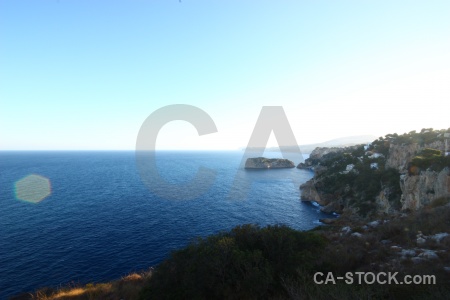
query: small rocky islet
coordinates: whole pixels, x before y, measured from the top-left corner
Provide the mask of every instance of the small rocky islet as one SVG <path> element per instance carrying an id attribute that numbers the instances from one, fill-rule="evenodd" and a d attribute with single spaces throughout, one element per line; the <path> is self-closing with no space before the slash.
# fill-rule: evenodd
<path id="1" fill-rule="evenodd" d="M 273 158 L 258 157 L 254 158 L 248 158 L 246 161 L 245 165 L 245 169 L 271 169 L 290 168 L 294 168 L 295 164 L 291 161 L 287 159 Z"/>

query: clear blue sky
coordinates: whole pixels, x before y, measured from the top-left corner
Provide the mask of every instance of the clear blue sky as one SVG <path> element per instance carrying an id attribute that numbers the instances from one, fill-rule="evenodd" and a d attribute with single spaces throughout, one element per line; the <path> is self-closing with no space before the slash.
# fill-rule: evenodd
<path id="1" fill-rule="evenodd" d="M 200 137 L 191 125 L 180 120 L 165 125 L 158 138 L 158 149 L 235 149 L 247 144 L 262 105 L 280 105 L 284 107 L 298 142 L 303 144 L 323 141 L 344 136 L 367 134 L 381 135 L 430 127 L 438 129 L 450 127 L 450 1 L 191 1 L 94 1 L 67 0 L 51 1 L 0 1 L 0 149 L 134 149 L 139 128 L 148 115 L 165 105 L 183 103 L 197 106 L 207 112 L 216 122 L 218 133 Z"/>

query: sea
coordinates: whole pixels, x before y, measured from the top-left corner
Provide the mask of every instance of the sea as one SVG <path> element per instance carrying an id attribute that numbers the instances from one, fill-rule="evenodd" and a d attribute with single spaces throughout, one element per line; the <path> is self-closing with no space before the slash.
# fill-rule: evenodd
<path id="1" fill-rule="evenodd" d="M 163 195 L 147 185 L 138 171 L 135 151 L 0 151 L 0 300 L 25 292 L 32 292 L 41 287 L 54 287 L 101 282 L 117 279 L 131 272 L 145 270 L 155 266 L 170 255 L 171 251 L 181 248 L 194 239 L 227 230 L 242 224 L 257 224 L 261 226 L 272 224 L 284 224 L 299 230 L 308 230 L 319 225 L 319 219 L 332 216 L 321 213 L 317 205 L 300 201 L 299 184 L 313 177 L 312 171 L 299 169 L 247 170 L 242 168 L 243 151 L 158 151 L 155 156 L 155 167 L 163 180 L 175 186 L 190 182 L 202 167 L 214 171 L 214 180 L 200 193 L 187 193 L 196 196 L 185 200 L 180 189 L 173 189 L 174 197 L 166 197 L 173 190 L 167 187 Z M 281 157 L 280 152 L 264 153 L 266 157 Z M 239 199 L 234 199 L 231 192 L 236 189 L 241 191 Z M 246 182 L 246 187 L 236 187 L 236 182 Z"/>

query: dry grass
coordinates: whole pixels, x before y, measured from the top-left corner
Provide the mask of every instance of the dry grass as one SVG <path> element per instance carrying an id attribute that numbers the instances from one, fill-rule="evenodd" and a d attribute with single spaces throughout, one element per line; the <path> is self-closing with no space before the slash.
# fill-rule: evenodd
<path id="1" fill-rule="evenodd" d="M 19 299 L 48 300 L 109 300 L 132 299 L 137 299 L 142 288 L 147 284 L 151 277 L 152 273 L 152 269 L 148 270 L 148 271 L 136 273 L 132 273 L 118 280 L 106 283 L 100 283 L 96 284 L 90 283 L 84 286 L 78 285 L 74 286 L 69 285 L 63 288 L 57 289 L 57 290 L 46 288 L 39 290 L 32 294 L 29 294 L 28 297 L 22 297 Z"/>

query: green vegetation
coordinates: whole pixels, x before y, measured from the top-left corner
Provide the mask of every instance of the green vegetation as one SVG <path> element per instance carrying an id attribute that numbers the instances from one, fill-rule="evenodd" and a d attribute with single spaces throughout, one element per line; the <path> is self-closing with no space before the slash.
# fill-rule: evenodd
<path id="1" fill-rule="evenodd" d="M 345 205 L 349 205 L 357 209 L 360 215 L 364 217 L 369 216 L 376 209 L 375 199 L 383 190 L 392 207 L 396 209 L 400 208 L 400 199 L 401 195 L 400 182 L 400 173 L 395 169 L 389 168 L 385 168 L 386 157 L 382 155 L 378 156 L 365 155 L 364 146 L 358 147 L 353 147 L 351 151 L 347 153 L 329 153 L 321 158 L 320 165 L 326 167 L 326 171 L 316 177 L 318 181 L 316 187 L 327 197 L 340 201 Z M 353 165 L 352 169 L 348 171 L 346 170 L 348 165 Z"/>
<path id="2" fill-rule="evenodd" d="M 402 145 L 417 144 L 421 146 L 442 147 L 442 143 L 445 139 L 445 134 L 450 132 L 450 128 L 445 130 L 434 130 L 430 128 L 424 128 L 420 132 L 412 131 L 403 135 L 389 134 L 374 141 L 368 147 L 360 146 L 349 147 L 342 152 L 329 153 L 319 158 L 313 158 L 308 162 L 314 166 L 320 166 L 314 178 L 315 186 L 323 198 L 338 203 L 340 207 L 350 208 L 363 217 L 370 217 L 377 212 L 376 198 L 381 196 L 388 200 L 390 207 L 396 210 L 401 208 L 400 174 L 397 169 L 385 168 L 391 145 Z M 410 175 L 418 175 L 421 171 L 430 170 L 439 172 L 446 167 L 450 167 L 450 156 L 444 156 L 439 149 L 426 148 L 412 159 L 408 169 Z"/>
<path id="3" fill-rule="evenodd" d="M 243 225 L 235 228 L 229 232 L 217 234 L 204 239 L 199 239 L 183 249 L 172 253 L 171 258 L 160 265 L 143 295 L 143 300 L 152 297 L 156 299 L 254 299 L 283 294 L 283 279 L 296 277 L 298 269 L 311 273 L 317 266 L 317 258 L 324 249 L 325 241 L 322 236 L 315 233 L 297 231 L 285 226 L 270 226 L 263 228 L 252 225 Z"/>
<path id="4" fill-rule="evenodd" d="M 380 153 L 387 154 L 389 149 L 390 144 L 402 144 L 406 145 L 416 143 L 422 146 L 438 141 L 442 141 L 445 139 L 444 134 L 446 133 L 450 133 L 450 128 L 446 129 L 439 130 L 435 130 L 432 128 L 424 128 L 419 132 L 413 131 L 399 135 L 395 133 L 393 134 L 387 134 L 384 138 L 382 137 L 371 143 L 371 149 L 368 150 L 373 149 Z"/>
<path id="5" fill-rule="evenodd" d="M 424 171 L 428 169 L 439 172 L 446 167 L 450 167 L 450 156 L 443 156 L 440 150 L 433 149 L 427 148 L 423 150 L 422 149 L 421 153 L 413 158 L 408 169 L 409 169 L 410 175 L 419 175 L 420 171 Z"/>
<path id="6" fill-rule="evenodd" d="M 174 253 L 157 268 L 148 285 L 141 294 L 142 299 L 315 299 L 446 299 L 450 290 L 447 282 L 449 277 L 442 268 L 450 261 L 450 255 L 444 252 L 450 245 L 450 237 L 438 244 L 428 245 L 440 253 L 440 262 L 426 261 L 419 265 L 413 264 L 410 259 L 400 260 L 397 251 L 391 245 L 399 245 L 403 247 L 415 247 L 416 234 L 421 230 L 424 234 L 435 234 L 449 229 L 450 207 L 439 210 L 429 210 L 423 213 L 413 214 L 407 218 L 393 218 L 370 230 L 362 229 L 361 224 L 352 224 L 353 232 L 361 231 L 361 237 L 355 237 L 350 234 L 342 235 L 340 226 L 331 226 L 319 227 L 308 232 L 297 231 L 284 226 L 270 226 L 263 228 L 252 225 L 238 226 L 229 232 L 216 234 L 205 239 L 201 239 Z M 335 284 L 319 285 L 314 282 L 313 277 L 316 272 L 326 273 L 331 272 L 336 276 L 342 276 L 348 272 L 399 272 L 399 278 L 405 275 L 428 274 L 436 274 L 437 285 L 409 285 L 407 289 L 400 285 L 355 284 L 349 285 L 339 281 Z M 379 243 L 385 239 L 390 239 L 391 243 Z"/>

